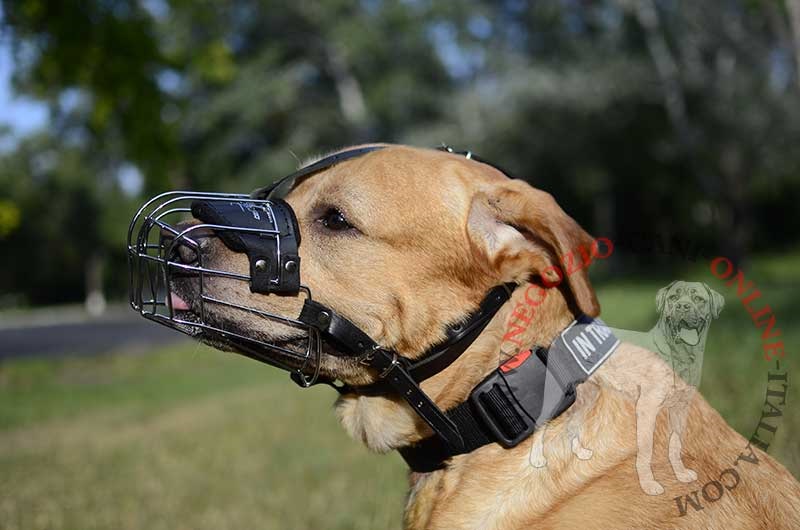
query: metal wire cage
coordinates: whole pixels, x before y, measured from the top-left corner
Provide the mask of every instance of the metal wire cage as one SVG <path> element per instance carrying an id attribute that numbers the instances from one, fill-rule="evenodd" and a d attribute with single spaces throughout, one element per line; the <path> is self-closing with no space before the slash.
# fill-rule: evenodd
<path id="1" fill-rule="evenodd" d="M 227 231 L 242 234 L 254 234 L 272 241 L 276 248 L 276 254 L 280 260 L 281 234 L 277 228 L 271 201 L 254 199 L 247 195 L 238 194 L 174 191 L 161 194 L 147 201 L 135 214 L 129 227 L 127 239 L 129 266 L 129 300 L 131 307 L 143 317 L 191 336 L 226 345 L 241 354 L 292 372 L 292 379 L 304 386 L 309 386 L 315 382 L 319 374 L 321 350 L 321 341 L 317 330 L 296 319 L 244 305 L 234 300 L 224 300 L 207 293 L 206 286 L 210 277 L 220 277 L 250 283 L 251 275 L 212 268 L 205 265 L 201 239 L 215 236 Z M 303 330 L 305 334 L 304 345 L 294 349 L 228 329 L 208 317 L 214 306 L 226 308 Z M 264 220 L 265 228 L 256 228 L 205 223 L 180 224 L 192 219 L 192 203 L 196 201 L 222 201 L 260 212 Z M 173 305 L 174 279 L 179 276 L 192 278 L 198 294 L 189 311 L 176 309 Z M 181 247 L 192 254 L 193 260 L 188 263 L 178 255 Z M 300 290 L 310 300 L 311 293 L 307 286 L 301 285 Z M 276 283 L 280 280 L 276 275 L 270 282 Z"/>

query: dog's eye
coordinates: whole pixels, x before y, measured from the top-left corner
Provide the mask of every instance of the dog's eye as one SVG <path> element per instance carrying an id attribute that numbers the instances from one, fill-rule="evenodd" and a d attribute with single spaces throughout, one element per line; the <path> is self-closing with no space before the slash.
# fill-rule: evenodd
<path id="1" fill-rule="evenodd" d="M 693 298 L 693 299 L 696 303 L 700 303 L 704 301 L 701 296 L 695 295 Z"/>
<path id="2" fill-rule="evenodd" d="M 317 219 L 328 229 L 334 231 L 344 231 L 353 228 L 347 221 L 342 213 L 338 210 L 334 208 L 329 208 L 321 218 Z"/>
<path id="3" fill-rule="evenodd" d="M 674 302 L 675 301 L 679 298 L 678 295 L 674 294 L 669 297 L 669 300 Z"/>

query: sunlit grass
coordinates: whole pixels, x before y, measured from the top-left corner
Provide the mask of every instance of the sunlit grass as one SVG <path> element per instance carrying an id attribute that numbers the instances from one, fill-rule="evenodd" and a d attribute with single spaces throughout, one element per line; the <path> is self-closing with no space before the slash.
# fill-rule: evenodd
<path id="1" fill-rule="evenodd" d="M 284 375 L 251 361 L 190 344 L 170 350 L 135 356 L 126 355 L 54 361 L 19 361 L 5 365 L 0 374 L 0 528 L 30 530 L 40 528 L 113 529 L 371 528 L 399 528 L 406 479 L 399 456 L 374 456 L 345 436 L 331 412 L 332 392 L 323 388 L 301 392 Z"/>

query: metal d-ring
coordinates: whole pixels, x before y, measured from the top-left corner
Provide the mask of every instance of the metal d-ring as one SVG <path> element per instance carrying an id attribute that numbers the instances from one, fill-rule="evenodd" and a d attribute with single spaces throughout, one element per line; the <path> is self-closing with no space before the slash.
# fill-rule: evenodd
<path id="1" fill-rule="evenodd" d="M 365 353 L 360 357 L 359 356 L 358 362 L 363 365 L 370 366 L 375 357 L 375 352 L 381 348 L 377 344 L 373 344 L 371 349 Z M 358 344 L 361 346 L 361 343 Z"/>
<path id="2" fill-rule="evenodd" d="M 392 359 L 390 365 L 379 374 L 379 378 L 382 379 L 386 377 L 394 368 L 400 365 L 400 361 L 399 361 L 397 353 L 392 352 Z"/>

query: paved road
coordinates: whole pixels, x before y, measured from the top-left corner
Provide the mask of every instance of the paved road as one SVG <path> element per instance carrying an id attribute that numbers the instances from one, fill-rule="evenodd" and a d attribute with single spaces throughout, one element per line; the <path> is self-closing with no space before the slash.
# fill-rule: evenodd
<path id="1" fill-rule="evenodd" d="M 143 319 L 131 311 L 115 313 L 109 316 L 94 320 L 86 319 L 76 321 L 28 324 L 22 322 L 17 326 L 0 327 L 0 361 L 18 357 L 96 354 L 114 350 L 129 349 L 144 349 L 154 346 L 167 344 L 189 339 L 184 335 L 153 322 Z"/>

